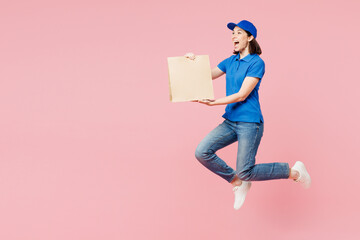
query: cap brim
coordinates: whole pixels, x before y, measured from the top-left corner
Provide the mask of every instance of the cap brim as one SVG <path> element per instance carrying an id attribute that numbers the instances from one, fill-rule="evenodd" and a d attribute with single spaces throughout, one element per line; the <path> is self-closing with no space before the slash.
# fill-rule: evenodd
<path id="1" fill-rule="evenodd" d="M 232 23 L 228 23 L 227 26 L 230 30 L 233 30 L 237 25 L 237 24 L 230 22 Z"/>

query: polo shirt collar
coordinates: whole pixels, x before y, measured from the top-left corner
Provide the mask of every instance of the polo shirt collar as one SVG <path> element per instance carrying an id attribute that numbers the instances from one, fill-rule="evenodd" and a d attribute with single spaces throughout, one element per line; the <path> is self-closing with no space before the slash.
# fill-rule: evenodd
<path id="1" fill-rule="evenodd" d="M 240 59 L 240 60 L 243 60 L 247 62 L 248 62 L 257 54 L 249 54 L 244 57 L 245 58 Z M 240 58 L 240 54 L 239 52 L 236 56 L 236 60 L 239 60 L 239 58 Z"/>

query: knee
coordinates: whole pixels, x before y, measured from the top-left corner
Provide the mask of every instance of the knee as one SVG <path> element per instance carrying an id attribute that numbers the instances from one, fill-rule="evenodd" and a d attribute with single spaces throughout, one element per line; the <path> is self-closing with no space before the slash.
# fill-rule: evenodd
<path id="1" fill-rule="evenodd" d="M 195 151 L 195 155 L 196 159 L 200 161 L 201 159 L 202 161 L 202 159 L 205 154 L 204 155 L 204 151 L 200 146 L 199 144 Z"/>
<path id="2" fill-rule="evenodd" d="M 209 149 L 204 148 L 204 147 L 199 144 L 196 149 L 195 152 L 195 156 L 197 160 L 202 161 L 206 160 L 209 156 L 211 154 Z"/>

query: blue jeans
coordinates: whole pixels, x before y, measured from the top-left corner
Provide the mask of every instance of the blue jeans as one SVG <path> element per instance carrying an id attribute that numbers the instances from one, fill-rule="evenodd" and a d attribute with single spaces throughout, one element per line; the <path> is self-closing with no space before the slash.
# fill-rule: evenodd
<path id="1" fill-rule="evenodd" d="M 200 142 L 195 151 L 195 155 L 199 162 L 213 172 L 229 182 L 231 182 L 237 174 L 239 179 L 246 181 L 259 181 L 277 179 L 287 179 L 289 176 L 289 164 L 277 162 L 271 163 L 255 164 L 255 158 L 264 130 L 264 123 L 248 122 L 233 122 L 226 119 L 214 129 Z M 230 167 L 220 158 L 216 155 L 216 151 L 235 142 L 238 141 L 238 149 L 236 165 L 236 172 Z"/>

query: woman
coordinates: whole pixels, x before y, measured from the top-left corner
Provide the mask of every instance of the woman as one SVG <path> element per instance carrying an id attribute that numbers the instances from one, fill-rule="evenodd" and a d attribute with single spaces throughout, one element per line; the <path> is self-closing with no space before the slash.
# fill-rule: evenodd
<path id="1" fill-rule="evenodd" d="M 255 158 L 264 130 L 264 121 L 261 110 L 259 100 L 258 90 L 265 71 L 265 65 L 263 60 L 259 56 L 262 52 L 260 47 L 256 40 L 257 30 L 255 26 L 250 22 L 246 20 L 242 20 L 238 24 L 232 23 L 226 25 L 232 31 L 232 40 L 234 47 L 233 55 L 219 63 L 218 66 L 212 69 L 212 79 L 216 79 L 226 73 L 226 97 L 221 98 L 214 100 L 207 99 L 195 101 L 210 106 L 227 104 L 223 117 L 225 120 L 209 133 L 199 144 L 196 149 L 195 155 L 199 162 L 213 172 L 232 184 L 235 197 L 234 208 L 238 209 L 243 205 L 247 193 L 251 186 L 251 181 L 259 181 L 277 179 L 291 179 L 302 184 L 303 187 L 309 188 L 311 183 L 311 179 L 303 163 L 298 160 L 291 169 L 288 163 L 282 163 L 278 162 L 272 163 L 255 164 Z M 237 141 L 238 141 L 238 149 L 236 167 L 236 172 L 216 155 L 216 151 Z M 184 56 L 193 60 L 196 56 L 192 53 L 188 53 Z"/>

